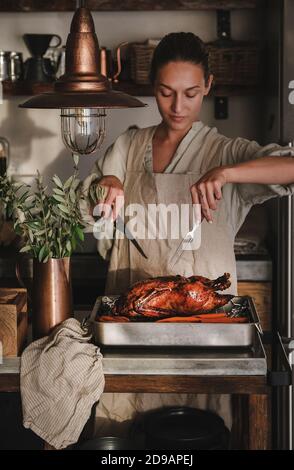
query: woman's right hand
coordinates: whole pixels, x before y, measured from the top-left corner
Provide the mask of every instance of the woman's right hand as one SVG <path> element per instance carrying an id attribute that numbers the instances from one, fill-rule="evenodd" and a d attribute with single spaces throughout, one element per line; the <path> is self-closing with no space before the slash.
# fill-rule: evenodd
<path id="1" fill-rule="evenodd" d="M 113 221 L 116 220 L 120 210 L 124 204 L 124 191 L 123 186 L 120 180 L 116 176 L 112 175 L 108 175 L 103 177 L 98 181 L 92 184 L 100 187 L 105 188 L 105 193 L 103 199 L 99 200 L 93 201 L 94 205 L 100 205 L 101 210 L 99 215 L 107 218 L 111 217 Z"/>

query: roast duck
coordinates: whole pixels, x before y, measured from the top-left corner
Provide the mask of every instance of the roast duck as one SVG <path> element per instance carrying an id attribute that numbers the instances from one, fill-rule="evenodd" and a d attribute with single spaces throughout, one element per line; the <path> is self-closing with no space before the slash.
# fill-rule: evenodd
<path id="1" fill-rule="evenodd" d="M 222 291 L 226 289 L 231 285 L 230 279 L 230 274 L 224 272 L 224 275 L 214 280 L 201 276 L 195 276 L 186 277 L 178 275 L 174 276 L 157 277 L 137 282 L 124 293 L 119 296 L 112 304 L 109 312 L 100 312 L 98 319 L 100 321 L 109 321 L 126 322 L 135 321 L 178 322 L 208 322 L 239 323 L 248 321 L 247 316 L 239 315 L 231 318 L 225 311 L 216 311 L 221 307 L 227 304 L 234 296 L 227 294 L 220 294 L 216 291 Z"/>

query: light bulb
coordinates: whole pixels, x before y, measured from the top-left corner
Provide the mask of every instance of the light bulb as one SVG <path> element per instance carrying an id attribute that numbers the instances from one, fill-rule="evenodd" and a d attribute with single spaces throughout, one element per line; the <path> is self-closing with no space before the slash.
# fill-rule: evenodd
<path id="1" fill-rule="evenodd" d="M 105 120 L 106 114 L 104 109 L 80 108 L 71 109 L 69 108 L 65 108 L 61 110 L 61 121 L 62 139 L 67 148 L 73 152 L 82 155 L 87 155 L 92 153 L 100 147 L 104 139 L 106 133 L 105 130 Z"/>

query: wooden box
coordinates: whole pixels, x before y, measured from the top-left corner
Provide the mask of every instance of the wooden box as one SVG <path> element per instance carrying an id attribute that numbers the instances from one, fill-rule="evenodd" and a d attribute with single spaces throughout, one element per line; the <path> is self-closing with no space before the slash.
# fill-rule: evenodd
<path id="1" fill-rule="evenodd" d="M 12 356 L 19 356 L 23 349 L 27 335 L 28 324 L 27 309 L 27 293 L 26 289 L 20 288 L 0 288 L 0 340 L 2 344 L 3 357 Z"/>

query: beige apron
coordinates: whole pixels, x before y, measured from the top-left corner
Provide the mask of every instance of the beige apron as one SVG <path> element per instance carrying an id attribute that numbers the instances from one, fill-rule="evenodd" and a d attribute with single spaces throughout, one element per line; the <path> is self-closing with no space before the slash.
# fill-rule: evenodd
<path id="1" fill-rule="evenodd" d="M 214 217 L 214 224 L 209 224 L 204 220 L 201 225 L 201 244 L 199 250 L 184 251 L 178 263 L 171 269 L 169 261 L 173 253 L 179 245 L 179 240 L 163 239 L 142 239 L 138 240 L 148 258 L 147 260 L 141 255 L 133 244 L 125 237 L 115 239 L 111 254 L 105 294 L 118 294 L 124 291 L 136 281 L 152 277 L 173 274 L 188 276 L 195 274 L 202 275 L 213 279 L 227 272 L 231 273 L 232 279 L 232 286 L 224 292 L 237 294 L 236 264 L 233 247 L 234 243 L 232 228 L 227 225 L 227 208 L 224 200 L 222 200 Z M 145 152 L 145 148 L 141 148 L 140 153 L 130 150 L 124 186 L 125 200 L 125 209 L 131 203 L 138 203 L 147 209 L 147 204 L 191 204 L 190 186 L 201 177 L 200 172 L 192 172 L 188 174 L 162 173 L 152 173 L 145 171 L 143 165 Z M 230 401 L 228 396 L 181 394 L 103 394 L 97 409 L 96 415 L 105 426 L 97 433 L 101 435 L 105 432 L 114 432 L 106 425 L 107 419 L 121 422 L 133 418 L 136 413 L 168 405 L 182 405 L 213 409 L 225 419 L 227 426 L 231 425 Z M 143 223 L 143 219 L 137 216 L 138 223 Z M 131 145 L 139 146 L 134 140 Z M 97 425 L 99 429 L 99 419 Z"/>
<path id="2" fill-rule="evenodd" d="M 237 294 L 237 286 L 236 265 L 234 251 L 234 231 L 230 225 L 225 199 L 224 197 L 219 204 L 217 211 L 213 214 L 214 220 L 212 225 L 203 220 L 201 227 L 201 244 L 198 250 L 184 251 L 180 259 L 171 271 L 169 260 L 179 244 L 179 239 L 138 239 L 140 244 L 148 258 L 147 260 L 141 255 L 133 244 L 125 237 L 115 239 L 112 249 L 106 285 L 106 294 L 118 294 L 124 291 L 136 281 L 152 277 L 173 274 L 188 276 L 195 274 L 206 276 L 212 279 L 220 276 L 225 272 L 230 272 L 232 285 L 225 293 Z M 194 171 L 187 174 L 167 173 L 152 173 L 145 171 L 143 166 L 145 151 L 143 147 L 140 153 L 130 150 L 124 186 L 125 200 L 125 209 L 130 204 L 136 203 L 145 208 L 145 219 L 140 219 L 140 212 L 136 217 L 137 221 L 144 226 L 148 204 L 177 204 L 180 209 L 181 204 L 188 204 L 192 207 L 190 188 L 201 176 L 200 171 Z M 131 144 L 138 148 L 135 138 Z M 189 215 L 191 220 L 192 208 Z"/>

